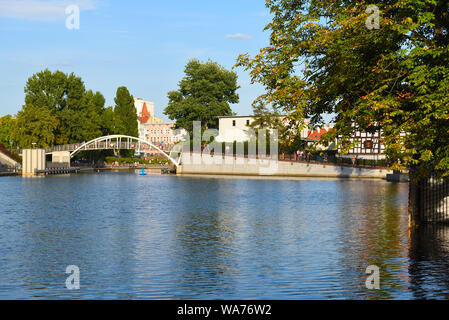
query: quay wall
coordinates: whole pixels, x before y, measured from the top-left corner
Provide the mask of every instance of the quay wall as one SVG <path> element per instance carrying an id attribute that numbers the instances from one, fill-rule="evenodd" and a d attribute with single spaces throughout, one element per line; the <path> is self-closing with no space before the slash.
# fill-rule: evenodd
<path id="1" fill-rule="evenodd" d="M 385 168 L 368 168 L 357 166 L 343 166 L 327 163 L 317 163 L 282 161 L 272 160 L 260 160 L 244 158 L 226 157 L 218 157 L 212 158 L 207 161 L 202 161 L 201 157 L 193 158 L 195 157 L 183 155 L 181 164 L 177 169 L 177 174 L 221 175 L 236 175 L 259 176 L 299 177 L 355 178 L 366 178 L 385 179 L 387 174 L 391 174 L 393 172 Z"/>
<path id="2" fill-rule="evenodd" d="M 13 168 L 17 166 L 18 164 L 17 162 L 1 152 L 0 153 L 0 165 L 2 165 Z"/>
<path id="3" fill-rule="evenodd" d="M 24 149 L 22 153 L 23 158 L 22 171 L 22 176 L 28 177 L 29 176 L 34 176 L 36 170 L 46 170 L 46 162 L 45 149 Z"/>

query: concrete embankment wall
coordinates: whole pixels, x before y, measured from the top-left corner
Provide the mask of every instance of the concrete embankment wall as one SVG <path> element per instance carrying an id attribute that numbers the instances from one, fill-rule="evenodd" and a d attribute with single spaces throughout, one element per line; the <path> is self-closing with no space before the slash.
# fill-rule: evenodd
<path id="1" fill-rule="evenodd" d="M 17 162 L 8 156 L 4 154 L 0 151 L 0 165 L 3 165 L 11 168 L 15 168 L 18 164 Z"/>
<path id="2" fill-rule="evenodd" d="M 319 164 L 303 162 L 296 162 L 269 160 L 260 160 L 243 158 L 225 157 L 220 161 L 217 157 L 209 159 L 205 162 L 199 157 L 194 158 L 183 155 L 182 165 L 177 168 L 177 174 L 226 175 L 268 176 L 301 177 L 321 177 L 344 178 L 376 178 L 381 179 L 386 178 L 387 174 L 392 172 L 384 168 L 367 168 L 347 166 L 340 166 L 332 164 Z"/>
<path id="3" fill-rule="evenodd" d="M 23 163 L 22 176 L 34 176 L 36 170 L 46 170 L 46 157 L 44 149 L 24 149 L 22 153 L 23 159 Z"/>

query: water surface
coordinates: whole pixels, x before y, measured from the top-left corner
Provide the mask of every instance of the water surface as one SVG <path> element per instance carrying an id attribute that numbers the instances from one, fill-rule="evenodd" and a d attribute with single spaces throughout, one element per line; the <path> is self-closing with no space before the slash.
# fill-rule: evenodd
<path id="1" fill-rule="evenodd" d="M 213 177 L 140 176 L 133 173 L 106 173 L 26 179 L 15 177 L 0 178 L 0 299 L 325 299 L 388 299 L 445 298 L 449 293 L 449 231 L 446 227 L 424 228 L 410 234 L 408 230 L 408 185 L 387 183 L 381 180 L 318 180 L 296 179 L 286 180 Z M 377 264 L 381 273 L 381 290 L 369 290 L 365 288 L 366 267 Z M 78 265 L 81 275 L 81 290 L 68 290 L 65 286 L 67 265 Z"/>

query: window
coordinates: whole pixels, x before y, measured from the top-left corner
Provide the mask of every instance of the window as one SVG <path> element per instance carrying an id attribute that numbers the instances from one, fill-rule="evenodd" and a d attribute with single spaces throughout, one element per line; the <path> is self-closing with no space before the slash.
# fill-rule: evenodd
<path id="1" fill-rule="evenodd" d="M 250 124 L 250 120 L 246 120 L 246 125 L 249 126 Z"/>
<path id="2" fill-rule="evenodd" d="M 364 142 L 364 148 L 368 149 L 372 149 L 373 147 L 373 142 L 372 140 L 368 140 Z"/>
<path id="3" fill-rule="evenodd" d="M 232 123 L 235 128 L 236 125 L 236 120 L 232 120 L 234 121 Z"/>

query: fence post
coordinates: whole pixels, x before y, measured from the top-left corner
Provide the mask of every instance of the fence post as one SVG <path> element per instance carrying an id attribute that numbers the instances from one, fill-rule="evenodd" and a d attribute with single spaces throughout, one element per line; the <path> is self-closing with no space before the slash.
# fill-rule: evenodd
<path id="1" fill-rule="evenodd" d="M 410 169 L 409 178 L 410 182 L 409 183 L 409 227 L 415 228 L 420 225 L 421 221 L 421 209 L 422 207 L 420 202 L 421 198 L 421 190 L 419 181 L 415 181 L 414 171 Z"/>

